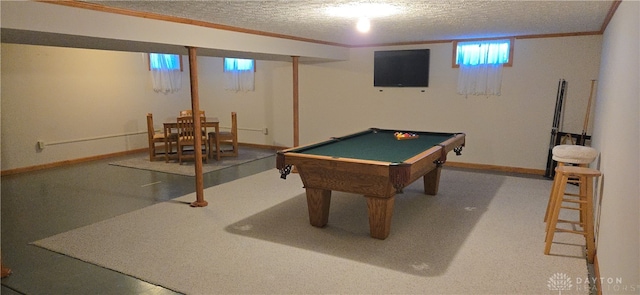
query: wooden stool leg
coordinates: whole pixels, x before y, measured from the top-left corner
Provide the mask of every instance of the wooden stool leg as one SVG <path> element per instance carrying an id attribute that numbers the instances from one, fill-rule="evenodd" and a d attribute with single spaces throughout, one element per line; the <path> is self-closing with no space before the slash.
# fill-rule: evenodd
<path id="1" fill-rule="evenodd" d="M 567 181 L 568 183 L 569 176 L 566 177 L 566 179 L 563 179 L 563 173 L 558 171 L 557 167 L 554 178 L 554 181 L 550 195 L 549 202 L 547 212 L 545 220 L 546 224 L 546 228 L 545 232 L 548 233 L 552 225 L 549 222 L 550 218 L 552 218 L 554 211 L 557 210 L 555 223 L 557 226 L 558 219 L 566 189 Z M 555 230 L 555 224 L 554 227 Z"/>
<path id="2" fill-rule="evenodd" d="M 593 177 L 584 177 L 583 179 L 585 183 L 581 183 L 585 188 L 585 196 L 586 204 L 584 204 L 584 214 L 581 214 L 581 217 L 584 218 L 584 228 L 585 234 L 587 255 L 587 259 L 588 263 L 593 263 L 594 259 L 595 251 L 595 239 L 594 235 L 593 212 Z"/>
<path id="3" fill-rule="evenodd" d="M 548 202 L 548 204 L 545 215 L 544 220 L 544 222 L 547 222 L 549 217 L 551 208 L 555 205 L 553 204 L 554 200 L 554 192 L 559 182 L 559 179 L 557 171 L 554 176 L 554 178 L 550 195 Z M 563 166 L 565 164 L 561 162 L 558 162 L 558 166 L 557 167 Z"/>
<path id="4" fill-rule="evenodd" d="M 551 212 L 547 223 L 546 230 L 546 236 L 545 241 L 546 243 L 544 252 L 547 256 L 549 254 L 554 235 L 558 220 L 560 210 L 562 204 L 562 200 L 568 179 L 568 175 L 561 173 L 556 172 L 556 175 L 561 174 L 559 183 L 553 192 L 554 205 L 551 209 Z"/>
<path id="5" fill-rule="evenodd" d="M 588 182 L 590 182 L 590 177 L 580 177 L 579 190 L 579 194 L 585 198 L 589 196 L 588 187 L 589 185 L 593 184 Z M 583 223 L 584 225 L 587 214 L 585 206 L 586 207 L 590 207 L 585 203 L 580 203 L 580 220 L 579 220 L 582 225 Z M 589 206 L 593 206 L 592 204 Z"/>

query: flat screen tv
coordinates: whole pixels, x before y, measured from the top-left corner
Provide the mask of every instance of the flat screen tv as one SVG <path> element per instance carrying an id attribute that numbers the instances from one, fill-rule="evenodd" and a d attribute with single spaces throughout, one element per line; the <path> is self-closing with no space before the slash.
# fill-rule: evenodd
<path id="1" fill-rule="evenodd" d="M 419 49 L 417 50 L 374 51 L 374 87 L 428 87 L 429 79 L 429 71 L 430 49 Z"/>

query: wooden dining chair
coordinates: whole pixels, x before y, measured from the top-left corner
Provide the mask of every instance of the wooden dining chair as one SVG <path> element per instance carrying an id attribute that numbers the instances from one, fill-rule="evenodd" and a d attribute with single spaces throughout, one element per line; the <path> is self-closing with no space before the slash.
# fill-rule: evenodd
<path id="1" fill-rule="evenodd" d="M 238 157 L 238 138 L 237 119 L 237 115 L 235 111 L 231 113 L 232 122 L 230 131 L 218 132 L 218 134 L 215 132 L 209 132 L 208 137 L 209 149 L 210 157 L 213 157 L 213 147 L 215 144 L 215 156 L 216 160 L 220 160 L 221 157 L 227 156 Z M 230 146 L 232 148 L 229 150 L 223 150 L 222 145 Z"/>
<path id="2" fill-rule="evenodd" d="M 206 138 L 201 134 L 206 134 L 206 128 L 203 126 L 206 121 L 205 117 L 200 117 L 201 123 L 201 130 L 195 130 L 194 122 L 192 116 L 187 116 L 183 117 L 177 117 L 177 124 L 178 136 L 177 140 L 178 144 L 177 150 L 179 163 L 181 164 L 184 159 L 195 159 L 195 152 L 196 148 L 205 148 L 202 154 L 203 161 L 207 162 L 207 142 Z M 196 147 L 195 145 L 195 136 L 201 136 L 201 147 Z M 193 154 L 185 154 L 185 150 L 184 148 L 189 146 L 193 147 Z"/>
<path id="3" fill-rule="evenodd" d="M 177 143 L 177 133 L 173 133 L 169 134 L 167 140 L 169 145 L 169 150 L 165 152 L 165 136 L 164 132 L 156 132 L 154 128 L 153 121 L 153 116 L 150 112 L 147 115 L 147 126 L 149 149 L 149 157 L 150 161 L 158 160 L 162 156 L 163 160 L 166 152 L 171 152 L 173 149 L 173 143 Z M 162 147 L 162 151 L 160 153 L 158 147 Z"/>

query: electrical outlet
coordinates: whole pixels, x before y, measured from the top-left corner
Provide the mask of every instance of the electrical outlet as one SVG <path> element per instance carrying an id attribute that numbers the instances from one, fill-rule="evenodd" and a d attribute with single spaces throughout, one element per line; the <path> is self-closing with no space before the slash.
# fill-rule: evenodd
<path id="1" fill-rule="evenodd" d="M 263 130 L 263 134 L 266 135 L 268 135 L 268 129 L 266 126 Z"/>
<path id="2" fill-rule="evenodd" d="M 41 150 L 45 148 L 45 142 L 41 140 L 40 139 L 37 143 L 38 148 Z"/>

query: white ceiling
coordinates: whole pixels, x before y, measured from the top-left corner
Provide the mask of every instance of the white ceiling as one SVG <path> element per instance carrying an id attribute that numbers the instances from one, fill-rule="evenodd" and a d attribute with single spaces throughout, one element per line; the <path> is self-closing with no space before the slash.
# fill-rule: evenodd
<path id="1" fill-rule="evenodd" d="M 223 25 L 241 29 L 282 35 L 350 46 L 390 44 L 460 39 L 559 34 L 599 32 L 614 1 L 523 1 L 431 0 L 423 1 L 401 0 L 392 1 L 372 0 L 367 1 L 329 0 L 320 0 L 224 1 L 215 0 L 195 1 L 138 1 L 82 1 L 101 5 L 136 11 L 190 19 L 218 25 Z M 387 3 L 402 8 L 402 13 L 391 16 L 371 19 L 371 31 L 365 35 L 355 30 L 356 18 L 334 17 L 326 14 L 326 8 L 355 2 L 362 3 Z"/>

